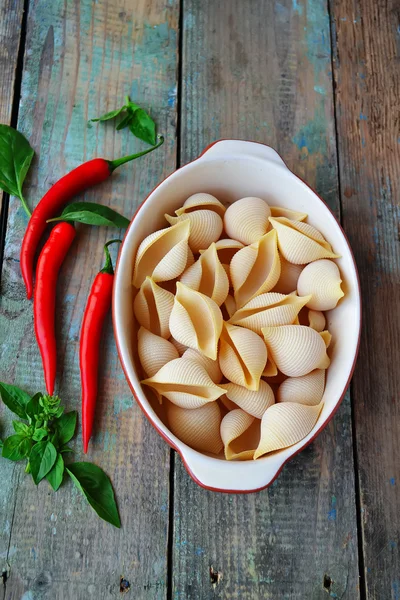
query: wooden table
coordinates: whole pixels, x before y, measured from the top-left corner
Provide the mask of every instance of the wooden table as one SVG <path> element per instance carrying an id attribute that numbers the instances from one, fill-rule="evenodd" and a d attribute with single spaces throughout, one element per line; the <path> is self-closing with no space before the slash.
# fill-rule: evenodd
<path id="1" fill-rule="evenodd" d="M 103 370 L 94 440 L 88 457 L 110 473 L 118 498 L 123 526 L 120 531 L 99 520 L 69 482 L 55 495 L 44 481 L 37 489 L 20 466 L 0 458 L 0 599 L 69 600 L 119 598 L 124 587 L 128 598 L 167 600 L 249 600 L 400 599 L 400 421 L 399 374 L 400 355 L 399 306 L 400 48 L 399 3 L 392 0 L 155 0 L 0 0 L 0 122 L 11 124 L 26 135 L 37 154 L 25 189 L 32 207 L 54 181 L 81 162 L 94 156 L 117 157 L 142 147 L 126 131 L 115 133 L 113 126 L 87 126 L 87 119 L 118 106 L 126 93 L 152 111 L 166 140 L 162 149 L 120 170 L 112 179 L 81 197 L 118 208 L 128 216 L 159 180 L 197 156 L 212 140 L 229 137 L 257 140 L 274 146 L 294 171 L 316 189 L 337 213 L 351 242 L 360 271 L 364 308 L 363 334 L 358 364 L 350 389 L 338 413 L 318 439 L 290 463 L 270 488 L 254 495 L 224 495 L 204 491 L 191 480 L 180 461 L 146 421 L 131 396 L 120 367 L 109 321 L 103 348 Z M 34 392 L 44 388 L 40 359 L 33 332 L 32 305 L 26 300 L 19 270 L 19 247 L 27 221 L 18 201 L 4 197 L 1 220 L 4 245 L 0 306 L 0 379 Z M 62 271 L 58 305 L 59 393 L 69 408 L 80 408 L 78 337 L 84 303 L 92 280 L 102 262 L 102 245 L 112 232 L 83 226 Z M 10 430 L 10 412 L 0 410 L 2 435 Z M 81 456 L 81 439 L 76 440 L 77 458 Z"/>

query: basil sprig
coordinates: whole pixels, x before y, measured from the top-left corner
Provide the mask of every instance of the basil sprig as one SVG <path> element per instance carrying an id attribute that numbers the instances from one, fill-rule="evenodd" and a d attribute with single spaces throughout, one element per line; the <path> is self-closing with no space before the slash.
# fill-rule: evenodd
<path id="1" fill-rule="evenodd" d="M 58 490 L 66 476 L 70 477 L 74 484 L 87 499 L 89 503 L 99 516 L 116 527 L 121 526 L 118 510 L 111 481 L 101 468 L 89 462 L 79 462 L 65 465 L 63 455 L 74 452 L 67 444 L 75 434 L 77 419 L 77 411 L 65 412 L 59 397 L 38 393 L 32 396 L 16 386 L 0 382 L 0 395 L 5 405 L 23 421 L 13 421 L 14 434 L 0 442 L 1 457 L 14 461 L 27 460 L 25 471 L 31 474 L 34 482 L 37 486 L 44 478 L 48 481 L 54 491 Z"/>
<path id="2" fill-rule="evenodd" d="M 19 132 L 13 128 L 4 124 L 0 124 L 0 188 L 10 195 L 15 196 L 19 198 L 26 213 L 30 218 L 31 212 L 22 193 L 22 187 L 34 155 L 34 151 L 24 136 Z"/>
<path id="3" fill-rule="evenodd" d="M 157 135 L 156 124 L 149 114 L 142 108 L 138 105 L 130 100 L 129 96 L 125 96 L 125 103 L 121 108 L 107 113 L 97 118 L 91 119 L 92 122 L 104 122 L 115 118 L 120 115 L 124 116 L 115 129 L 120 130 L 128 127 L 134 136 L 151 145 L 155 145 L 157 140 Z"/>
<path id="4" fill-rule="evenodd" d="M 66 206 L 60 216 L 48 220 L 48 222 L 61 221 L 68 221 L 77 222 L 89 225 L 102 226 L 109 226 L 121 228 L 128 228 L 130 220 L 109 207 L 95 203 L 85 202 L 77 202 Z"/>

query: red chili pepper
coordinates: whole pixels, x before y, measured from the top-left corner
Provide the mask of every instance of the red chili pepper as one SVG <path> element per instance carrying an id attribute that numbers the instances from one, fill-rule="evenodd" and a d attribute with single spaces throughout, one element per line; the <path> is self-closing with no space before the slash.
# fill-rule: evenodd
<path id="1" fill-rule="evenodd" d="M 33 212 L 23 239 L 20 256 L 20 266 L 23 279 L 25 283 L 28 299 L 32 297 L 33 283 L 33 267 L 35 254 L 40 240 L 45 230 L 48 220 L 57 215 L 69 200 L 79 193 L 107 179 L 117 167 L 146 154 L 161 146 L 164 140 L 161 136 L 158 144 L 142 152 L 110 161 L 100 158 L 93 159 L 79 166 L 63 177 L 51 187 L 38 204 Z"/>
<path id="2" fill-rule="evenodd" d="M 80 363 L 82 394 L 82 420 L 84 452 L 86 453 L 92 432 L 97 397 L 98 383 L 99 354 L 102 329 L 103 323 L 111 305 L 114 274 L 111 257 L 108 249 L 109 245 L 115 242 L 121 242 L 121 240 L 111 240 L 105 246 L 106 261 L 104 267 L 97 275 L 93 283 L 87 303 L 81 327 L 80 346 Z"/>
<path id="3" fill-rule="evenodd" d="M 34 324 L 35 332 L 42 359 L 46 388 L 49 395 L 53 395 L 56 375 L 57 359 L 55 329 L 55 312 L 57 279 L 60 268 L 69 249 L 75 237 L 75 228 L 67 222 L 60 222 L 53 229 L 39 256 L 36 272 L 36 282 L 34 294 Z"/>

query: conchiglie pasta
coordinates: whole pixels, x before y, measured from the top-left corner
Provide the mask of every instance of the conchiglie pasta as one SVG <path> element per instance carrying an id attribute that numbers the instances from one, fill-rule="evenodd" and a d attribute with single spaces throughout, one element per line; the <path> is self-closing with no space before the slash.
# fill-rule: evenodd
<path id="1" fill-rule="evenodd" d="M 247 329 L 224 323 L 220 339 L 219 362 L 221 370 L 224 376 L 230 381 L 251 390 L 259 390 L 260 379 L 267 361 L 267 349 L 262 339 L 255 333 Z"/>
<path id="2" fill-rule="evenodd" d="M 193 290 L 178 282 L 177 289 L 169 322 L 171 334 L 177 341 L 186 346 L 199 351 L 213 360 L 217 359 L 217 351 L 218 341 L 222 328 L 222 314 L 217 304 L 210 298 L 199 292 Z"/>
<path id="3" fill-rule="evenodd" d="M 224 228 L 229 237 L 239 241 L 246 245 L 254 243 L 264 235 L 269 228 L 269 224 L 268 219 L 271 213 L 268 204 L 262 199 L 255 197 L 245 197 L 231 204 L 227 209 L 224 216 Z"/>
<path id="4" fill-rule="evenodd" d="M 310 327 L 318 332 L 322 332 L 323 331 L 325 327 L 326 321 L 325 317 L 323 313 L 319 311 L 309 310 L 308 313 L 308 319 L 309 325 Z"/>
<path id="5" fill-rule="evenodd" d="M 227 316 L 226 320 L 229 320 L 233 315 L 236 311 L 236 303 L 233 297 L 234 296 L 228 295 L 223 304 L 222 309 L 225 310 Z"/>
<path id="6" fill-rule="evenodd" d="M 307 214 L 282 207 L 275 206 L 271 206 L 270 209 L 272 217 L 284 217 L 291 220 L 301 221 L 305 221 L 308 215 Z"/>
<path id="7" fill-rule="evenodd" d="M 133 277 L 133 284 L 136 288 L 140 287 L 147 276 L 151 276 L 154 281 L 167 281 L 176 278 L 182 273 L 186 266 L 188 258 L 188 242 L 190 231 L 190 222 L 182 221 L 171 227 L 154 232 L 145 238 L 139 246 L 136 256 Z"/>
<path id="8" fill-rule="evenodd" d="M 179 216 L 186 213 L 192 212 L 199 209 L 204 209 L 214 211 L 221 217 L 223 217 L 226 209 L 222 203 L 216 198 L 212 195 L 207 193 L 196 193 L 189 197 L 184 203 L 182 207 L 175 211 L 175 215 Z"/>
<path id="9" fill-rule="evenodd" d="M 277 402 L 293 402 L 310 406 L 318 405 L 321 401 L 324 393 L 325 381 L 325 370 L 317 369 L 308 374 L 300 377 L 288 377 L 279 387 L 277 393 Z"/>
<path id="10" fill-rule="evenodd" d="M 245 327 L 261 335 L 262 335 L 262 327 L 292 324 L 297 316 L 302 307 L 306 305 L 311 296 L 300 297 L 296 295 L 284 295 L 276 293 L 265 293 L 257 296 L 251 300 L 241 308 L 237 310 L 231 318 L 229 323 Z"/>
<path id="11" fill-rule="evenodd" d="M 174 296 L 173 294 L 157 285 L 151 277 L 146 278 L 136 296 L 134 302 L 134 313 L 137 320 L 141 325 L 153 333 L 167 339 L 170 335 L 169 320 L 174 302 Z"/>
<path id="12" fill-rule="evenodd" d="M 275 286 L 272 291 L 279 293 L 285 294 L 289 294 L 297 290 L 297 282 L 300 275 L 305 265 L 297 265 L 289 262 L 280 254 L 281 271 L 280 276 L 278 282 Z"/>
<path id="13" fill-rule="evenodd" d="M 192 409 L 182 408 L 173 404 L 169 404 L 167 410 L 167 415 L 168 425 L 173 434 L 190 447 L 200 452 L 206 452 L 214 454 L 219 454 L 223 448 L 223 444 L 220 433 L 221 412 L 217 403 L 213 402 L 196 409 Z"/>
<path id="14" fill-rule="evenodd" d="M 273 392 L 269 384 L 262 380 L 261 379 L 258 391 L 252 391 L 233 383 L 222 384 L 219 386 L 226 390 L 226 395 L 228 399 L 236 404 L 240 408 L 247 413 L 259 419 L 261 419 L 266 410 L 275 403 L 275 400 Z"/>
<path id="15" fill-rule="evenodd" d="M 276 218 L 270 217 L 270 222 L 278 236 L 279 251 L 287 261 L 296 264 L 306 264 L 322 258 L 337 258 L 340 256 L 333 252 L 331 246 L 317 229 L 303 222 L 290 220 L 284 217 L 280 217 Z"/>
<path id="16" fill-rule="evenodd" d="M 275 404 L 265 412 L 261 422 L 261 434 L 259 444 L 254 454 L 254 460 L 265 454 L 291 446 L 302 440 L 311 432 L 317 421 L 323 404 L 321 403 L 315 406 L 306 406 L 302 404 L 288 402 Z"/>
<path id="17" fill-rule="evenodd" d="M 138 334 L 138 354 L 140 362 L 147 377 L 151 377 L 157 373 L 166 363 L 180 357 L 177 350 L 172 343 L 165 339 L 152 333 L 143 327 L 140 327 Z"/>
<path id="18" fill-rule="evenodd" d="M 277 366 L 280 371 L 287 376 L 296 377 L 304 375 L 317 368 L 324 369 L 328 367 L 330 362 L 326 352 L 326 347 L 323 339 L 319 333 L 309 327 L 298 325 L 286 325 L 277 327 L 267 327 L 262 330 L 267 346 L 268 350 Z"/>
<path id="19" fill-rule="evenodd" d="M 216 242 L 220 236 L 223 228 L 223 222 L 221 218 L 216 212 L 209 210 L 196 210 L 193 212 L 185 213 L 176 217 L 165 215 L 166 220 L 172 225 L 184 222 L 189 222 L 190 226 L 190 233 L 188 241 L 190 249 L 196 253 L 203 248 L 207 248 L 212 242 Z"/>
<path id="20" fill-rule="evenodd" d="M 236 409 L 231 411 L 222 419 L 220 431 L 224 447 L 225 458 L 228 460 L 251 460 L 254 456 L 254 452 L 258 445 L 260 437 L 260 421 L 240 409 Z"/>
<path id="21" fill-rule="evenodd" d="M 244 247 L 242 243 L 236 240 L 228 239 L 221 239 L 215 242 L 215 243 L 219 259 L 222 264 L 227 264 L 229 265 L 233 256 L 236 252 Z M 207 249 L 201 249 L 200 254 L 204 253 Z"/>
<path id="22" fill-rule="evenodd" d="M 325 344 L 325 345 L 327 349 L 330 345 L 332 338 L 332 337 L 331 333 L 327 330 L 326 330 L 319 333 L 323 340 Z"/>
<path id="23" fill-rule="evenodd" d="M 217 360 L 213 360 L 209 358 L 203 354 L 189 347 L 183 354 L 183 358 L 194 361 L 202 365 L 214 383 L 219 384 L 222 379 L 222 373 L 220 369 L 219 364 Z"/>
<path id="24" fill-rule="evenodd" d="M 262 374 L 263 377 L 274 377 L 278 375 L 278 370 L 276 365 L 272 358 L 271 353 L 267 353 L 267 361 L 266 365 Z"/>
<path id="25" fill-rule="evenodd" d="M 182 283 L 190 288 L 200 292 L 211 298 L 220 306 L 225 300 L 228 294 L 229 288 L 229 281 L 225 270 L 218 257 L 216 247 L 213 242 L 209 247 L 191 267 L 184 272 L 180 279 Z"/>
<path id="26" fill-rule="evenodd" d="M 319 311 L 324 311 L 334 309 L 338 302 L 344 295 L 340 285 L 342 281 L 338 266 L 330 260 L 322 259 L 309 264 L 304 268 L 299 277 L 297 284 L 297 289 L 299 294 L 311 294 L 312 296 L 307 305 L 311 309 Z"/>
<path id="27" fill-rule="evenodd" d="M 150 387 L 158 393 L 180 407 L 191 409 L 197 408 L 215 400 L 225 393 L 224 389 L 219 387 L 212 381 L 204 367 L 199 363 L 182 357 L 171 361 L 167 363 L 153 376 L 140 382 Z"/>
<path id="28" fill-rule="evenodd" d="M 238 251 L 233 257 L 230 265 L 231 277 L 234 290 L 235 299 L 238 309 L 258 295 L 270 291 L 276 284 L 280 275 L 280 261 L 277 246 L 277 237 L 275 231 L 271 231 L 256 242 Z"/>
<path id="29" fill-rule="evenodd" d="M 185 353 L 184 352 L 189 348 L 183 344 L 182 344 L 176 340 L 172 337 L 169 340 L 175 347 L 177 350 L 179 354 L 179 356 L 181 356 Z"/>

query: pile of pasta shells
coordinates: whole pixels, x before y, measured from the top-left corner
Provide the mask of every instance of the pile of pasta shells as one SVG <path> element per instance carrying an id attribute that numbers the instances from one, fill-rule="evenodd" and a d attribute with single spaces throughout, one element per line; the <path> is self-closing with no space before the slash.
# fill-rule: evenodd
<path id="1" fill-rule="evenodd" d="M 262 199 L 254 197 L 243 198 L 226 207 L 215 197 L 206 193 L 198 193 L 189 197 L 173 216 L 165 215 L 168 226 L 147 236 L 140 244 L 135 259 L 133 282 L 135 290 L 134 313 L 139 325 L 137 340 L 138 355 L 145 377 L 142 382 L 165 406 L 168 425 L 173 434 L 189 446 L 206 454 L 225 455 L 226 460 L 251 460 L 295 444 L 310 433 L 322 409 L 326 370 L 331 362 L 327 352 L 332 338 L 326 327 L 325 311 L 334 309 L 343 295 L 340 271 L 334 260 L 339 257 L 319 231 L 306 222 L 307 214 L 269 205 Z"/>

